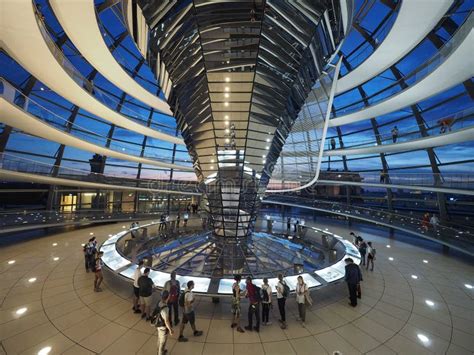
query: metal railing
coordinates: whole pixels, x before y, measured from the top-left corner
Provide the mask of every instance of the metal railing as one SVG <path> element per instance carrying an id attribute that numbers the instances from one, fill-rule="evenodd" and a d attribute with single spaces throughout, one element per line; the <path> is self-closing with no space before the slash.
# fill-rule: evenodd
<path id="1" fill-rule="evenodd" d="M 174 181 L 167 181 L 156 179 L 140 179 L 132 178 L 120 173 L 101 174 L 79 169 L 70 168 L 36 161 L 31 159 L 25 158 L 9 153 L 0 153 L 0 169 L 58 178 L 112 185 L 129 186 L 132 191 L 136 187 L 149 189 L 150 193 L 156 192 L 162 190 L 192 194 L 198 194 L 197 183 L 176 180 Z"/>
<path id="2" fill-rule="evenodd" d="M 295 205 L 308 207 L 320 211 L 358 219 L 401 230 L 439 242 L 443 244 L 451 246 L 469 254 L 474 255 L 474 229 L 466 226 L 461 226 L 454 228 L 441 222 L 433 223 L 417 215 L 408 215 L 384 210 L 368 208 L 340 203 L 318 200 L 311 200 L 300 196 L 280 195 L 272 195 L 264 199 L 263 203 L 274 203 L 289 206 Z"/>

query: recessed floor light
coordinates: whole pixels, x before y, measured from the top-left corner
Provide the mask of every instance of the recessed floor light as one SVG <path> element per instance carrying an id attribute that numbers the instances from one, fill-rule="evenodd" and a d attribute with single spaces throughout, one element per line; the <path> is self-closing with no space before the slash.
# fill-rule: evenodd
<path id="1" fill-rule="evenodd" d="M 90 232 L 89 235 L 91 235 L 91 236 L 95 234 L 92 232 Z"/>
<path id="2" fill-rule="evenodd" d="M 424 343 L 428 343 L 430 340 L 426 335 L 419 333 L 418 332 L 417 336 L 420 341 Z"/>
<path id="3" fill-rule="evenodd" d="M 433 307 L 435 304 L 433 301 L 429 300 L 425 300 L 425 302 L 428 306 Z"/>
<path id="4" fill-rule="evenodd" d="M 470 284 L 465 284 L 464 286 L 469 289 L 473 289 L 474 287 L 474 286 L 473 286 Z"/>
<path id="5" fill-rule="evenodd" d="M 10 265 L 15 263 L 15 260 L 10 260 L 9 259 L 8 264 L 10 264 Z"/>
<path id="6" fill-rule="evenodd" d="M 25 307 L 21 307 L 23 308 L 19 308 L 15 313 L 18 315 L 21 315 L 25 313 L 27 310 L 27 308 Z"/>
<path id="7" fill-rule="evenodd" d="M 48 355 L 52 349 L 52 347 L 48 346 L 46 347 L 45 347 L 40 350 L 39 350 L 37 354 L 40 355 Z"/>
<path id="8" fill-rule="evenodd" d="M 387 248 L 391 248 L 391 246 L 390 245 L 386 245 Z"/>
<path id="9" fill-rule="evenodd" d="M 59 259 L 59 257 L 54 257 L 53 259 L 54 261 L 58 261 Z"/>
<path id="10" fill-rule="evenodd" d="M 38 279 L 35 277 L 28 279 L 28 282 L 32 283 L 36 281 Z"/>
<path id="11" fill-rule="evenodd" d="M 57 246 L 59 244 L 55 242 L 56 243 L 52 243 L 52 246 Z"/>
<path id="12" fill-rule="evenodd" d="M 418 276 L 416 275 L 411 275 L 411 278 L 416 279 L 418 279 Z"/>
<path id="13" fill-rule="evenodd" d="M 395 259 L 393 257 L 389 257 L 388 260 L 393 261 Z"/>
<path id="14" fill-rule="evenodd" d="M 428 262 L 429 261 L 425 259 L 424 258 L 423 263 L 427 264 Z"/>
<path id="15" fill-rule="evenodd" d="M 84 247 L 85 245 L 85 243 L 82 243 L 81 246 Z"/>

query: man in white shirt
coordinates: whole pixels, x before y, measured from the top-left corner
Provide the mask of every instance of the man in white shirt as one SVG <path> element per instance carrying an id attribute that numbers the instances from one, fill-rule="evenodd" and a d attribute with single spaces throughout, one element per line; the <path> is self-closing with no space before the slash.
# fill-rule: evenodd
<path id="1" fill-rule="evenodd" d="M 437 227 L 439 223 L 439 221 L 438 217 L 434 214 L 433 215 L 430 219 L 430 223 L 432 226 L 435 232 L 437 231 Z"/>
<path id="2" fill-rule="evenodd" d="M 140 307 L 139 304 L 139 290 L 138 279 L 142 276 L 141 269 L 142 268 L 144 264 L 143 260 L 140 260 L 135 271 L 134 270 L 133 283 L 133 309 L 134 313 L 141 313 Z"/>
<path id="3" fill-rule="evenodd" d="M 286 296 L 285 291 L 285 287 L 286 283 L 283 278 L 283 274 L 278 274 L 278 283 L 276 286 L 277 296 L 278 308 L 279 308 L 281 328 L 284 329 L 286 328 L 286 314 L 285 307 L 287 294 Z"/>
<path id="4" fill-rule="evenodd" d="M 184 331 L 185 325 L 189 322 L 193 331 L 193 336 L 200 336 L 204 333 L 201 331 L 196 329 L 195 322 L 194 304 L 195 298 L 192 290 L 194 287 L 194 282 L 191 280 L 187 282 L 187 288 L 184 292 L 184 295 L 180 296 L 180 300 L 182 296 L 184 302 L 180 302 L 180 306 L 184 307 L 182 320 L 180 328 L 180 333 L 178 339 L 179 342 L 186 342 L 188 339 L 184 337 L 183 333 Z"/>

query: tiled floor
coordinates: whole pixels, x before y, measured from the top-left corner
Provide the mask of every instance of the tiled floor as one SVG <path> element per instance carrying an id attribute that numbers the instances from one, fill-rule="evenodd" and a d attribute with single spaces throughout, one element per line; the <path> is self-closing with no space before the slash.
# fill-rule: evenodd
<path id="1" fill-rule="evenodd" d="M 305 329 L 296 320 L 296 304 L 288 301 L 289 327 L 283 331 L 276 325 L 278 317 L 276 306 L 272 312 L 273 325 L 262 328 L 259 334 L 254 332 L 238 333 L 230 328 L 230 308 L 229 299 L 215 305 L 207 298 L 200 298 L 196 307 L 198 328 L 204 331 L 203 337 L 192 338 L 189 328 L 185 331 L 191 340 L 187 343 L 176 343 L 176 335 L 169 340 L 168 348 L 171 354 L 333 354 L 336 350 L 344 354 L 426 354 L 431 353 L 474 354 L 474 290 L 467 288 L 464 284 L 474 284 L 474 268 L 472 264 L 394 240 L 363 234 L 367 240 L 373 241 L 377 249 L 376 267 L 374 272 L 364 271 L 363 298 L 355 310 L 347 305 L 347 292 L 344 284 L 330 286 L 312 293 L 315 304 L 308 313 Z M 105 239 L 108 234 L 121 229 L 121 225 L 108 225 L 59 234 L 0 249 L 0 354 L 37 354 L 42 348 L 51 347 L 50 354 L 156 354 L 156 333 L 151 326 L 132 313 L 130 300 L 122 298 L 105 284 L 103 293 L 93 293 L 93 275 L 85 273 L 81 245 L 93 232 L 99 240 Z M 348 236 L 348 230 L 332 230 Z"/>

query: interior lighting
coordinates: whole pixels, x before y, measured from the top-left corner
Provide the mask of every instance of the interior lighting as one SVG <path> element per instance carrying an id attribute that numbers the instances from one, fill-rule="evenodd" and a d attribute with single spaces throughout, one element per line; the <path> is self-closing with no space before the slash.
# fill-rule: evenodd
<path id="1" fill-rule="evenodd" d="M 18 311 L 17 309 L 15 313 L 18 315 L 20 315 L 24 314 L 27 310 L 27 308 L 25 307 L 21 307 L 23 308 L 19 308 Z"/>
<path id="2" fill-rule="evenodd" d="M 469 284 L 464 284 L 465 287 L 469 289 L 473 289 L 474 287 L 473 285 Z"/>
<path id="3" fill-rule="evenodd" d="M 265 149 L 268 150 L 269 150 L 269 146 L 266 146 Z"/>
<path id="4" fill-rule="evenodd" d="M 417 336 L 419 340 L 423 343 L 429 343 L 430 340 L 426 335 L 419 333 L 418 332 Z"/>
<path id="5" fill-rule="evenodd" d="M 270 139 L 268 138 L 267 137 L 266 142 L 270 142 Z"/>
<path id="6" fill-rule="evenodd" d="M 225 133 L 230 133 L 230 130 L 229 129 L 225 129 Z"/>
<path id="7" fill-rule="evenodd" d="M 95 234 L 92 232 L 90 232 L 89 235 L 93 236 Z"/>
<path id="8" fill-rule="evenodd" d="M 54 261 L 58 261 L 59 259 L 59 257 L 54 257 L 53 259 Z"/>
<path id="9" fill-rule="evenodd" d="M 230 97 L 229 93 L 225 93 L 224 96 L 225 98 L 229 98 Z"/>
<path id="10" fill-rule="evenodd" d="M 40 87 L 40 90 L 43 91 L 45 90 L 44 87 Z"/>
<path id="11" fill-rule="evenodd" d="M 428 306 L 432 307 L 436 304 L 432 301 L 427 299 L 426 301 L 425 299 L 425 302 Z"/>
<path id="12" fill-rule="evenodd" d="M 223 89 L 227 92 L 231 91 L 229 90 L 231 89 L 227 86 Z"/>
<path id="13" fill-rule="evenodd" d="M 425 259 L 424 258 L 423 263 L 427 264 L 428 262 L 429 261 Z"/>
<path id="14" fill-rule="evenodd" d="M 229 115 L 225 115 L 224 117 L 227 121 L 229 119 Z"/>
<path id="15" fill-rule="evenodd" d="M 390 245 L 386 245 L 387 248 L 391 248 L 391 246 Z"/>
<path id="16" fill-rule="evenodd" d="M 225 82 L 230 82 L 230 77 L 225 77 Z"/>
<path id="17" fill-rule="evenodd" d="M 56 242 L 54 243 L 52 243 L 52 245 L 53 247 L 58 245 Z"/>
<path id="18" fill-rule="evenodd" d="M 393 257 L 389 257 L 388 260 L 393 261 L 395 259 Z"/>
<path id="19" fill-rule="evenodd" d="M 27 282 L 31 283 L 35 282 L 37 279 L 38 278 L 34 277 L 27 280 L 29 281 Z"/>
<path id="20" fill-rule="evenodd" d="M 40 350 L 39 350 L 37 354 L 40 355 L 48 355 L 52 349 L 52 347 L 48 346 L 46 347 L 45 347 Z"/>
<path id="21" fill-rule="evenodd" d="M 10 265 L 14 264 L 15 262 L 15 260 L 9 260 L 8 263 Z"/>
<path id="22" fill-rule="evenodd" d="M 229 121 L 225 121 L 225 125 L 228 126 L 229 125 Z"/>
<path id="23" fill-rule="evenodd" d="M 418 276 L 416 275 L 411 275 L 411 278 L 414 279 L 418 279 Z"/>
<path id="24" fill-rule="evenodd" d="M 226 107 L 229 106 L 229 102 L 224 102 L 224 104 Z"/>

